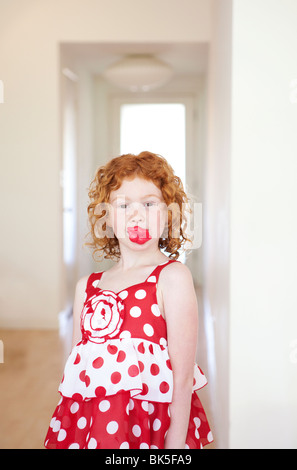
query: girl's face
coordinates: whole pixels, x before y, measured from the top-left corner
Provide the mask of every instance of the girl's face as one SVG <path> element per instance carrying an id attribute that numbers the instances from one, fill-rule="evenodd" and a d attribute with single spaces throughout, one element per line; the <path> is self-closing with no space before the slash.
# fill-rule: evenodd
<path id="1" fill-rule="evenodd" d="M 111 206 L 111 210 L 109 222 L 112 227 L 115 234 L 119 241 L 127 243 L 131 246 L 139 245 L 143 245 L 147 246 L 160 238 L 164 230 L 167 219 L 167 207 L 164 201 L 161 190 L 152 182 L 138 177 L 131 180 L 123 180 L 121 187 L 117 190 L 111 192 L 109 202 Z"/>

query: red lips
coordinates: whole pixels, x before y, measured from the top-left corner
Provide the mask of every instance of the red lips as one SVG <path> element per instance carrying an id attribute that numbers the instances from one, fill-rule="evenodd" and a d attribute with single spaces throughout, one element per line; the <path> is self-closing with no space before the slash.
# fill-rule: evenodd
<path id="1" fill-rule="evenodd" d="M 132 242 L 140 244 L 144 244 L 145 243 L 152 238 L 149 233 L 149 230 L 136 226 L 132 227 L 128 227 L 127 230 L 129 234 L 129 238 Z"/>

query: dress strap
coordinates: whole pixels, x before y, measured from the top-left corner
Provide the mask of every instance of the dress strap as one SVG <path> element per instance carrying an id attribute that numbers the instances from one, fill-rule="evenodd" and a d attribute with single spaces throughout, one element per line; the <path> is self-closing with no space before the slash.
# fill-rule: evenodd
<path id="1" fill-rule="evenodd" d="M 90 289 L 91 286 L 95 287 L 101 278 L 102 275 L 104 271 L 100 271 L 102 272 L 94 272 L 91 274 L 90 275 L 87 281 L 86 290 L 86 291 Z"/>
<path id="2" fill-rule="evenodd" d="M 179 262 L 180 264 L 180 261 L 172 259 L 169 259 L 169 260 L 155 267 L 154 269 L 145 280 L 144 282 L 158 282 L 159 275 L 162 270 L 163 269 L 169 264 L 173 262 Z M 90 275 L 87 282 L 86 290 L 87 290 L 92 286 L 97 286 L 97 285 L 101 278 L 104 272 L 105 271 L 101 271 L 99 272 L 95 272 Z M 133 287 L 131 286 L 130 286 L 126 288 Z"/>
<path id="3" fill-rule="evenodd" d="M 147 281 L 154 282 L 158 282 L 158 280 L 160 273 L 165 267 L 171 263 L 175 262 L 179 262 L 180 264 L 180 261 L 172 259 L 169 259 L 168 261 L 157 266 L 153 271 L 148 277 L 146 280 Z"/>

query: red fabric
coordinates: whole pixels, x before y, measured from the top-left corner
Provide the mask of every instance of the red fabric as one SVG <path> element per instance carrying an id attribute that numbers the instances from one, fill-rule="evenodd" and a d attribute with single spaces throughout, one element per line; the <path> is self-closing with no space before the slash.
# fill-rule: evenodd
<path id="1" fill-rule="evenodd" d="M 45 442 L 46 447 L 52 449 L 163 449 L 165 436 L 170 424 L 168 404 L 143 401 L 131 398 L 128 392 L 124 392 L 109 397 L 95 398 L 86 402 L 78 402 L 70 398 L 62 397 L 51 421 Z M 188 433 L 186 441 L 186 448 L 197 449 L 208 444 L 213 439 L 209 435 L 210 431 L 204 411 L 197 395 L 193 393 Z"/>
<path id="2" fill-rule="evenodd" d="M 173 379 L 167 344 L 166 324 L 158 307 L 156 295 L 156 284 L 161 270 L 174 259 L 156 267 L 144 282 L 129 287 L 117 293 L 98 288 L 97 284 L 103 273 L 94 273 L 89 277 L 86 289 L 86 296 L 81 318 L 82 340 L 73 349 L 66 363 L 64 375 L 59 388 L 61 399 L 54 413 L 45 440 L 45 447 L 51 449 L 86 448 L 110 449 L 129 448 L 133 449 L 150 448 L 164 449 L 164 441 L 170 424 L 169 405 L 172 399 Z M 201 448 L 214 440 L 203 408 L 195 391 L 204 386 L 207 382 L 200 368 L 195 363 L 193 378 L 193 390 L 186 448 Z"/>

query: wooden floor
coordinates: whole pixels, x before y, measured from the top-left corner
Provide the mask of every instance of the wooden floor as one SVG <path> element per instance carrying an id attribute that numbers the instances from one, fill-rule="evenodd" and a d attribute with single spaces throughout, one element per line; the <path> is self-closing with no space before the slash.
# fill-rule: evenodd
<path id="1" fill-rule="evenodd" d="M 62 377 L 64 362 L 64 343 L 59 337 L 58 331 L 4 330 L 0 330 L 0 335 L 4 348 L 4 362 L 0 364 L 0 449 L 42 449 L 44 440 L 52 414 L 59 400 L 59 395 L 57 391 L 58 385 Z"/>
<path id="2" fill-rule="evenodd" d="M 0 339 L 3 343 L 4 349 L 4 362 L 0 364 L 0 449 L 42 449 L 44 440 L 53 412 L 60 398 L 57 390 L 63 374 L 64 365 L 69 353 L 69 338 L 59 336 L 59 332 L 55 330 L 0 330 Z M 198 393 L 205 409 L 211 425 L 212 419 L 208 406 L 208 386 Z M 213 443 L 205 448 L 208 449 L 216 448 Z"/>

